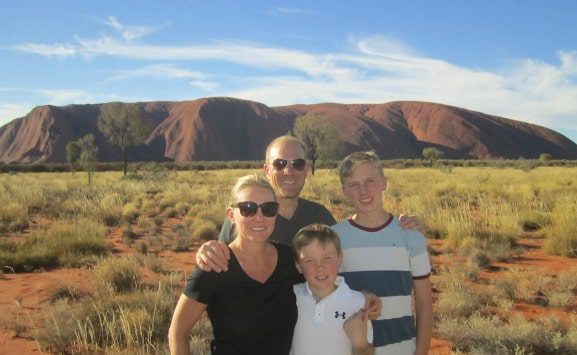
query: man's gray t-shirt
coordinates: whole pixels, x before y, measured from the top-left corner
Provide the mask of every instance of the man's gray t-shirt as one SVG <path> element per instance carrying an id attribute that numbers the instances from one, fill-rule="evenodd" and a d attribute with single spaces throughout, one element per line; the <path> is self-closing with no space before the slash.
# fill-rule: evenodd
<path id="1" fill-rule="evenodd" d="M 277 217 L 275 227 L 269 241 L 278 243 L 290 246 L 294 237 L 298 231 L 303 227 L 313 223 L 325 224 L 331 226 L 337 223 L 330 212 L 322 205 L 305 199 L 299 198 L 297 208 L 292 218 L 288 220 L 279 214 Z M 220 231 L 219 240 L 228 244 L 234 239 L 234 227 L 228 218 L 226 218 Z"/>

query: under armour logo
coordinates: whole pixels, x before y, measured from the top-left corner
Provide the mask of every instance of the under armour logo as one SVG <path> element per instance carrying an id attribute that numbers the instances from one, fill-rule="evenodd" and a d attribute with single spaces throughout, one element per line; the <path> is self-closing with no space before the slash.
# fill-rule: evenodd
<path id="1" fill-rule="evenodd" d="M 340 315 L 338 311 L 335 311 L 335 318 L 343 317 L 342 318 L 342 319 L 346 319 L 345 318 L 346 313 L 345 312 L 341 312 L 343 313 L 341 314 Z"/>

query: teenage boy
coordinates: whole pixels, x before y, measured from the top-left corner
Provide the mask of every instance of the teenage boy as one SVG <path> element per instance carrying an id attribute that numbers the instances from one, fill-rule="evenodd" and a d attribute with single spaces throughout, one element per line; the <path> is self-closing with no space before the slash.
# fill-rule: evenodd
<path id="1" fill-rule="evenodd" d="M 340 164 L 339 173 L 343 193 L 355 210 L 350 218 L 332 227 L 340 237 L 344 256 L 341 268 L 341 274 L 352 289 L 371 291 L 382 299 L 382 313 L 373 323 L 375 354 L 427 354 L 429 349 L 433 322 L 430 276 L 431 269 L 425 238 L 420 232 L 402 230 L 397 220 L 383 208 L 382 195 L 387 185 L 381 161 L 374 152 L 359 152 L 348 155 Z M 415 314 L 412 310 L 412 294 L 414 294 Z"/>
<path id="2" fill-rule="evenodd" d="M 290 245 L 293 237 L 300 228 L 313 223 L 332 225 L 337 222 L 330 212 L 321 204 L 299 197 L 307 178 L 308 168 L 306 161 L 306 149 L 301 140 L 293 136 L 285 135 L 274 139 L 266 148 L 265 161 L 263 168 L 264 173 L 274 190 L 279 207 L 278 215 L 273 233 L 269 240 L 273 242 Z M 202 270 L 219 272 L 227 270 L 230 257 L 229 250 L 226 245 L 234 239 L 234 226 L 225 218 L 219 237 L 220 242 L 210 241 L 203 244 L 199 249 L 196 255 L 196 263 Z M 418 218 L 413 216 L 405 216 L 401 221 L 403 228 L 414 229 L 421 229 L 425 227 Z"/>
<path id="3" fill-rule="evenodd" d="M 299 230 L 293 240 L 293 248 L 295 252 L 295 261 L 298 271 L 302 273 L 306 282 L 293 285 L 297 301 L 298 319 L 294 329 L 291 355 L 315 355 L 320 354 L 343 355 L 367 355 L 374 354 L 374 348 L 372 344 L 372 327 L 364 311 L 364 297 L 362 293 L 350 289 L 341 276 L 337 276 L 343 259 L 339 238 L 335 232 L 325 225 L 313 224 Z"/>

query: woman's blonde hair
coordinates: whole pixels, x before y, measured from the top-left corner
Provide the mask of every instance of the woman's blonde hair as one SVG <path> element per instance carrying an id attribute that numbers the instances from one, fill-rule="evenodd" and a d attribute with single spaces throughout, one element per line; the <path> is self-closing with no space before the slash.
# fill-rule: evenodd
<path id="1" fill-rule="evenodd" d="M 251 174 L 238 178 L 230 193 L 228 204 L 227 206 L 231 206 L 236 203 L 238 193 L 247 188 L 252 187 L 258 187 L 265 188 L 270 190 L 275 197 L 274 192 L 269 182 L 265 178 L 260 177 L 256 174 Z"/>

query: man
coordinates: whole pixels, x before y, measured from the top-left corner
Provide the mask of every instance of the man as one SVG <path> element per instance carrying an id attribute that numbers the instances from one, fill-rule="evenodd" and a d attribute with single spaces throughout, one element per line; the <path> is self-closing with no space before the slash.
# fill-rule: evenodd
<path id="1" fill-rule="evenodd" d="M 304 186 L 308 172 L 308 166 L 306 162 L 306 149 L 303 143 L 296 137 L 286 135 L 275 138 L 267 147 L 265 156 L 264 173 L 275 191 L 279 209 L 274 231 L 269 240 L 275 242 L 287 245 L 291 245 L 292 240 L 298 230 L 307 225 L 314 223 L 333 225 L 337 223 L 330 212 L 322 205 L 299 197 L 301 191 Z M 226 219 L 220 232 L 219 241 L 210 241 L 203 244 L 199 249 L 196 255 L 196 263 L 202 270 L 219 272 L 227 270 L 231 251 L 225 246 L 234 239 L 234 226 Z M 403 228 L 408 229 L 420 229 L 424 227 L 418 218 L 401 216 L 400 221 Z"/>

